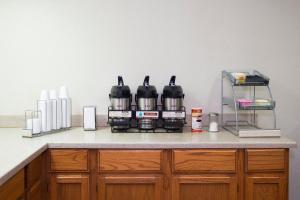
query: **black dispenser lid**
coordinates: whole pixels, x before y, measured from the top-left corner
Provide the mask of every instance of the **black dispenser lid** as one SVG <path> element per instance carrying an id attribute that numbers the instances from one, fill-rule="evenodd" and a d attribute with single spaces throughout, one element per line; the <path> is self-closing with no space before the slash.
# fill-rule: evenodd
<path id="1" fill-rule="evenodd" d="M 131 94 L 129 86 L 125 85 L 124 84 L 122 76 L 118 76 L 118 85 L 113 86 L 111 89 L 110 99 L 111 98 L 130 98 L 131 96 Z"/>
<path id="2" fill-rule="evenodd" d="M 183 93 L 182 87 L 178 85 L 175 85 L 176 76 L 172 76 L 170 80 L 169 85 L 164 86 L 163 93 L 163 98 L 184 98 L 184 94 Z"/>
<path id="3" fill-rule="evenodd" d="M 145 76 L 145 77 L 143 85 L 139 86 L 137 90 L 137 98 L 157 98 L 158 96 L 158 94 L 155 86 L 151 85 L 149 85 L 149 76 Z"/>

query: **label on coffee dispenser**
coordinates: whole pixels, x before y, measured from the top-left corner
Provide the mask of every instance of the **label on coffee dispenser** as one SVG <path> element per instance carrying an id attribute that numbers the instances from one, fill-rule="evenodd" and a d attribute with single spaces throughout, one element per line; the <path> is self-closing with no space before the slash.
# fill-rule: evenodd
<path id="1" fill-rule="evenodd" d="M 163 111 L 162 114 L 162 118 L 177 118 L 181 119 L 185 118 L 185 111 Z"/>
<path id="2" fill-rule="evenodd" d="M 157 111 L 136 111 L 136 118 L 147 118 L 154 119 L 158 119 L 159 116 L 159 112 Z"/>
<path id="3" fill-rule="evenodd" d="M 132 112 L 130 111 L 109 111 L 109 117 L 118 118 L 131 118 L 132 116 Z"/>

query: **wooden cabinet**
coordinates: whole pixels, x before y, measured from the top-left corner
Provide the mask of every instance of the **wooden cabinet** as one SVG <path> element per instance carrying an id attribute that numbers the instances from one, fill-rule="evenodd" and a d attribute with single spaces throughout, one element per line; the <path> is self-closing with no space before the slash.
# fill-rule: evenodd
<path id="1" fill-rule="evenodd" d="M 50 175 L 49 188 L 50 200 L 90 200 L 90 181 L 89 156 L 89 151 L 85 149 L 56 149 L 54 150 L 50 150 L 49 155 L 49 163 Z"/>
<path id="2" fill-rule="evenodd" d="M 0 199 L 10 200 L 17 200 L 22 199 L 24 195 L 25 185 L 25 172 L 23 168 L 22 170 L 17 173 L 17 174 L 7 181 L 4 185 L 0 186 Z"/>
<path id="3" fill-rule="evenodd" d="M 76 149 L 66 149 L 68 150 L 62 149 L 58 149 L 56 150 L 51 150 L 50 153 L 50 168 L 51 170 L 56 172 L 61 171 L 74 171 L 87 172 L 88 170 L 88 150 Z"/>
<path id="4" fill-rule="evenodd" d="M 98 189 L 99 193 L 98 198 L 100 200 L 162 200 L 162 176 L 147 175 L 141 176 L 134 175 L 128 176 L 123 176 L 107 175 L 105 176 L 100 176 Z"/>
<path id="5" fill-rule="evenodd" d="M 47 198 L 45 196 L 45 192 L 43 184 L 41 181 L 37 181 L 36 183 L 27 190 L 27 195 L 26 193 L 27 200 L 39 200 Z"/>
<path id="6" fill-rule="evenodd" d="M 246 165 L 245 196 L 246 200 L 288 200 L 288 187 L 287 189 L 288 181 L 288 150 L 284 149 L 248 149 L 245 154 L 246 158 L 245 160 L 246 162 L 245 167 Z"/>
<path id="7" fill-rule="evenodd" d="M 108 150 L 86 149 L 54 149 L 37 157 L 4 184 L 0 186 L 0 199 L 11 200 L 18 200 L 22 199 L 31 200 L 152 200 L 270 200 L 288 200 L 288 175 L 289 149 L 193 149 L 153 150 L 122 150 L 112 149 Z M 49 185 L 46 191 L 46 181 Z"/>
<path id="8" fill-rule="evenodd" d="M 22 169 L 14 176 L 0 187 L 0 199 L 7 200 L 19 200 L 23 199 L 30 200 L 39 200 L 46 199 L 46 168 L 45 170 L 46 164 L 46 156 L 44 152 L 43 154 L 39 156 L 32 161 L 26 166 Z"/>
<path id="9" fill-rule="evenodd" d="M 172 196 L 172 200 L 237 200 L 238 193 L 237 174 L 237 150 L 233 149 L 220 149 L 216 150 L 212 149 L 200 149 L 196 150 L 173 150 L 173 157 Z"/>
<path id="10" fill-rule="evenodd" d="M 46 190 L 46 153 L 43 153 L 43 154 L 39 156 L 36 158 L 25 167 L 26 175 L 26 200 L 35 200 L 46 199 L 46 194 L 45 196 Z"/>
<path id="11" fill-rule="evenodd" d="M 173 150 L 173 158 L 174 162 L 173 166 L 175 172 L 219 172 L 234 173 L 236 170 L 236 154 L 237 150 L 225 150 L 202 149 L 198 150 Z"/>
<path id="12" fill-rule="evenodd" d="M 258 174 L 256 175 L 251 175 L 247 176 L 246 181 L 246 200 L 287 200 L 287 179 L 285 175 L 279 174 L 274 174 L 264 175 Z"/>
<path id="13" fill-rule="evenodd" d="M 284 200 L 288 200 L 288 149 L 199 149 L 139 150 L 105 149 L 101 150 L 91 149 L 55 149 L 49 151 L 48 167 L 49 177 L 50 200 L 174 200 Z M 41 190 L 39 185 L 34 185 L 28 194 L 32 195 L 30 200 L 38 199 L 33 194 L 39 194 Z"/>
<path id="14" fill-rule="evenodd" d="M 173 200 L 237 200 L 237 181 L 235 177 L 227 176 L 210 176 L 204 175 L 200 176 L 196 175 L 181 175 L 173 177 L 172 183 L 172 190 Z"/>
<path id="15" fill-rule="evenodd" d="M 88 200 L 89 198 L 89 176 L 87 175 L 81 175 L 75 174 L 77 175 L 65 174 L 61 174 L 57 175 L 52 175 L 50 178 L 50 200 Z"/>
<path id="16" fill-rule="evenodd" d="M 98 167 L 99 171 L 98 188 L 98 200 L 163 200 L 163 183 L 162 160 L 162 150 L 100 150 L 98 154 Z"/>
<path id="17" fill-rule="evenodd" d="M 120 150 L 122 151 L 116 150 L 103 150 L 99 152 L 99 171 L 102 172 L 144 172 L 150 171 L 157 172 L 161 171 L 161 160 L 162 150 Z"/>
<path id="18" fill-rule="evenodd" d="M 286 162 L 286 157 L 289 153 L 284 149 L 247 149 L 246 152 L 246 171 L 249 172 L 265 172 L 265 171 L 269 172 L 273 171 L 278 172 L 283 172 L 286 170 L 288 162 Z"/>

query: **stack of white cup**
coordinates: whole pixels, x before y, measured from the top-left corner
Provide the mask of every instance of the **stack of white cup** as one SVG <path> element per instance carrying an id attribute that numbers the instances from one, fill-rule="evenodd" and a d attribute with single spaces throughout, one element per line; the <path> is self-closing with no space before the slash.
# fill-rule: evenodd
<path id="1" fill-rule="evenodd" d="M 69 96 L 68 90 L 66 86 L 62 86 L 60 89 L 59 97 L 61 101 L 61 114 L 62 112 L 61 119 L 61 126 L 62 128 L 66 128 L 71 127 L 71 98 Z"/>
<path id="2" fill-rule="evenodd" d="M 42 132 L 48 132 L 54 130 L 58 130 L 62 128 L 71 128 L 71 99 L 69 96 L 68 90 L 66 86 L 62 86 L 59 92 L 58 96 L 56 90 L 50 90 L 50 92 L 47 90 L 42 90 L 41 93 L 40 98 L 38 101 L 37 106 L 38 114 L 38 118 L 27 119 L 26 125 L 26 129 L 31 130 L 32 134 L 38 134 Z"/>

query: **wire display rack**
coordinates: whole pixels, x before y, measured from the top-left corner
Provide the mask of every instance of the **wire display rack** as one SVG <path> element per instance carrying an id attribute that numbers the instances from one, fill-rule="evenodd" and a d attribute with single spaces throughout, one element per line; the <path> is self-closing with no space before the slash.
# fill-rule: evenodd
<path id="1" fill-rule="evenodd" d="M 269 84 L 270 79 L 266 76 L 259 72 L 255 70 L 251 71 L 240 72 L 226 71 L 222 71 L 221 102 L 221 124 L 223 128 L 240 137 L 281 137 L 280 129 L 277 129 L 276 121 L 275 102 L 273 98 Z M 266 128 L 258 125 L 258 121 L 257 117 L 260 115 L 259 111 L 270 111 L 272 116 L 272 127 Z M 241 103 L 241 99 L 240 101 L 237 90 L 242 87 L 246 89 L 245 90 L 249 93 L 250 97 L 248 102 Z M 257 99 L 257 91 L 258 87 L 265 87 L 267 90 L 266 95 L 268 96 L 267 100 L 262 102 Z M 229 107 L 229 109 L 234 111 L 234 120 L 224 120 L 224 111 L 225 107 Z M 228 91 L 226 91 L 225 86 L 226 82 L 229 83 L 229 87 L 231 91 L 232 95 L 231 96 L 227 95 Z M 242 74 L 242 79 L 237 78 L 234 74 Z M 240 116 L 244 114 L 244 117 Z"/>

